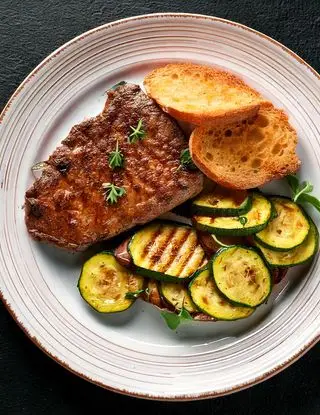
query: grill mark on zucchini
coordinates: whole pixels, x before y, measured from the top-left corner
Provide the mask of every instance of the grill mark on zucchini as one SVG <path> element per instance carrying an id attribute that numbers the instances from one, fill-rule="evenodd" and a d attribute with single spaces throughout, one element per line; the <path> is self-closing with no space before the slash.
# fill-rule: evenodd
<path id="1" fill-rule="evenodd" d="M 200 265 L 204 256 L 204 253 L 202 249 L 196 242 L 196 246 L 191 256 L 190 256 L 188 261 L 180 273 L 182 274 L 189 275 L 188 269 L 190 268 L 193 269 L 199 269 L 200 267 Z M 201 256 L 197 255 L 198 253 L 202 254 Z"/>
<path id="2" fill-rule="evenodd" d="M 188 273 L 186 271 L 187 268 L 190 267 L 190 263 L 195 253 L 197 245 L 197 238 L 196 238 L 193 240 L 192 241 L 193 234 L 190 232 L 189 236 L 191 236 L 191 238 L 188 237 L 185 243 L 186 245 L 188 242 L 188 240 L 191 240 L 191 245 L 188 250 L 189 255 L 186 255 L 183 262 L 182 260 L 180 263 L 180 270 L 178 269 L 179 270 L 178 275 L 188 275 Z M 181 249 L 183 247 L 182 245 Z"/>
<path id="3" fill-rule="evenodd" d="M 172 252 L 168 262 L 166 265 L 166 271 L 163 271 L 168 273 L 170 272 L 168 272 L 173 265 L 176 259 L 181 257 L 180 253 L 181 249 L 184 245 L 189 237 L 191 233 L 191 229 L 185 228 L 183 234 L 183 236 L 178 240 L 176 242 L 172 248 Z"/>
<path id="4" fill-rule="evenodd" d="M 160 235 L 161 231 L 161 225 L 159 225 L 159 226 L 155 231 L 152 237 L 147 244 L 146 244 L 141 253 L 141 258 L 144 259 L 148 254 L 155 241 L 156 238 Z"/>
<path id="5" fill-rule="evenodd" d="M 166 266 L 165 262 L 164 265 L 161 260 L 164 255 L 165 252 L 169 241 L 174 238 L 175 234 L 177 233 L 177 229 L 173 228 L 169 230 L 167 234 L 164 234 L 165 236 L 156 250 L 152 253 L 150 257 L 149 256 L 150 263 L 149 263 L 152 268 L 156 268 L 154 267 L 158 262 L 161 266 L 156 270 L 161 271 Z M 160 228 L 160 233 L 162 230 L 162 228 Z"/>
<path id="6" fill-rule="evenodd" d="M 170 268 L 174 266 L 175 266 L 175 275 L 179 276 L 183 276 L 184 274 L 183 272 L 188 264 L 190 259 L 193 255 L 194 252 L 193 252 L 197 244 L 197 240 L 196 236 L 192 242 L 192 238 L 195 236 L 194 233 L 189 230 L 186 238 L 180 246 L 180 247 L 175 257 L 174 257 L 170 267 L 167 270 L 168 274 L 170 274 Z M 188 241 L 191 240 L 191 244 L 190 248 L 188 245 Z M 184 256 L 185 251 L 187 254 Z M 182 254 L 179 253 L 182 251 Z M 176 266 L 179 265 L 179 267 Z"/>
<path id="7" fill-rule="evenodd" d="M 203 249 L 199 242 L 195 229 L 190 226 L 166 222 L 160 224 L 156 222 L 148 225 L 137 232 L 132 236 L 128 245 L 128 251 L 132 259 L 136 272 L 147 277 L 169 282 L 180 282 L 181 280 L 190 278 L 199 267 L 207 262 Z M 145 257 L 141 257 L 141 253 L 149 243 L 150 244 L 148 253 Z M 155 234 L 156 229 L 160 233 L 155 240 L 149 241 Z"/>
<path id="8" fill-rule="evenodd" d="M 188 238 L 190 234 L 190 230 L 187 228 L 176 228 L 172 239 L 172 244 L 168 244 L 168 249 L 170 253 L 170 255 L 168 255 L 168 259 L 167 262 L 162 265 L 161 261 L 159 259 L 159 263 L 155 265 L 152 269 L 156 271 L 162 272 L 166 273 L 171 266 L 178 254 L 181 248 L 181 247 Z"/>
<path id="9" fill-rule="evenodd" d="M 163 240 L 165 240 L 169 231 L 161 226 L 160 226 L 159 230 L 159 234 L 156 235 L 156 238 L 150 240 L 150 246 L 149 250 L 147 254 L 144 258 L 141 258 L 142 262 L 142 265 L 147 267 L 148 268 L 152 268 L 154 264 L 156 264 L 157 263 L 151 259 L 156 256 L 159 255 L 159 247 L 161 248 Z"/>

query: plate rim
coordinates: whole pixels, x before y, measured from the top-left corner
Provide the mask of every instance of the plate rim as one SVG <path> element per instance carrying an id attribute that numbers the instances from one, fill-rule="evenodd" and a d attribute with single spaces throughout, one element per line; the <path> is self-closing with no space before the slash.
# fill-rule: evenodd
<path id="1" fill-rule="evenodd" d="M 0 114 L 0 126 L 3 121 L 7 111 L 12 104 L 14 100 L 31 78 L 35 75 L 53 58 L 68 47 L 80 40 L 96 32 L 125 23 L 130 21 L 139 20 L 156 17 L 187 17 L 203 19 L 225 23 L 235 27 L 239 27 L 267 40 L 279 47 L 300 63 L 302 64 L 316 76 L 320 81 L 320 74 L 307 62 L 291 49 L 280 42 L 274 39 L 270 36 L 248 26 L 231 20 L 222 18 L 215 16 L 206 15 L 194 13 L 167 12 L 159 13 L 153 13 L 131 16 L 106 23 L 93 28 L 78 35 L 61 45 L 48 55 L 25 77 L 12 94 L 2 110 Z"/>
<path id="2" fill-rule="evenodd" d="M 231 394 L 248 388 L 266 380 L 281 372 L 299 359 L 320 341 L 320 334 L 315 333 L 314 337 L 298 351 L 286 360 L 276 366 L 271 370 L 248 382 L 220 391 L 212 391 L 190 396 L 183 393 L 174 397 L 150 395 L 145 393 L 137 393 L 113 387 L 92 379 L 83 373 L 77 371 L 72 368 L 65 362 L 61 360 L 48 351 L 44 345 L 39 342 L 37 338 L 28 331 L 20 321 L 14 310 L 7 301 L 1 289 L 0 290 L 0 298 L 11 316 L 29 339 L 43 352 L 57 363 L 74 374 L 87 381 L 110 391 L 129 396 L 151 400 L 166 401 L 191 401 L 207 399 Z M 268 41 L 279 47 L 306 68 L 320 81 L 320 74 L 309 64 L 297 54 L 289 48 L 271 37 L 261 32 L 243 24 L 219 17 L 201 14 L 176 12 L 166 12 L 164 13 L 151 13 L 132 16 L 116 20 L 100 25 L 78 35 L 65 43 L 56 49 L 43 59 L 23 80 L 10 97 L 0 114 L 0 126 L 3 122 L 7 112 L 23 89 L 32 78 L 46 65 L 61 52 L 78 41 L 83 39 L 97 32 L 133 21 L 137 21 L 150 18 L 163 18 L 167 17 L 180 18 L 186 17 L 223 23 L 243 29 Z"/>

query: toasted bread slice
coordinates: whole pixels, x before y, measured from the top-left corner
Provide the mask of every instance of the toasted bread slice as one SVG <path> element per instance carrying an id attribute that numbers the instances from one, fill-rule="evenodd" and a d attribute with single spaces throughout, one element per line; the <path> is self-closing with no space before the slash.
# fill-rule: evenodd
<path id="1" fill-rule="evenodd" d="M 144 82 L 144 86 L 148 95 L 152 98 L 167 112 L 171 115 L 176 118 L 193 124 L 200 125 L 209 123 L 212 124 L 224 122 L 226 123 L 237 122 L 255 115 L 258 111 L 260 103 L 267 101 L 257 92 L 251 88 L 236 76 L 228 72 L 215 68 L 197 64 L 187 63 L 168 64 L 168 65 L 156 69 L 146 76 Z"/>
<path id="2" fill-rule="evenodd" d="M 264 184 L 274 179 L 279 179 L 298 170 L 300 162 L 296 153 L 297 139 L 297 134 L 289 123 L 287 115 L 281 110 L 275 108 L 270 104 L 261 106 L 258 115 L 254 120 L 244 121 L 226 126 L 222 125 L 214 127 L 197 127 L 191 135 L 189 146 L 194 163 L 211 179 L 223 186 L 236 189 L 250 189 Z"/>

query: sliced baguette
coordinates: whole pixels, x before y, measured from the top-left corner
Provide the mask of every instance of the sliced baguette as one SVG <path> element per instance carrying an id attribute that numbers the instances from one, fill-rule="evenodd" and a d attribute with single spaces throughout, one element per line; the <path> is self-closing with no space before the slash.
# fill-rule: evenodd
<path id="1" fill-rule="evenodd" d="M 251 88 L 236 76 L 230 73 L 216 68 L 190 63 L 177 63 L 168 65 L 156 69 L 146 76 L 144 80 L 144 86 L 148 95 L 156 101 L 163 109 L 175 118 L 197 125 L 219 123 L 223 122 L 228 123 L 241 121 L 244 119 L 254 116 L 257 112 L 261 103 L 266 101 L 258 92 Z"/>
<path id="2" fill-rule="evenodd" d="M 297 134 L 289 123 L 287 115 L 281 110 L 275 108 L 270 104 L 261 106 L 257 117 L 250 121 L 245 120 L 240 123 L 235 123 L 230 125 L 210 126 L 197 127 L 191 135 L 189 145 L 192 158 L 194 162 L 207 177 L 225 187 L 237 189 L 248 189 L 260 186 L 274 179 L 279 179 L 298 170 L 301 163 L 296 153 L 297 139 Z"/>

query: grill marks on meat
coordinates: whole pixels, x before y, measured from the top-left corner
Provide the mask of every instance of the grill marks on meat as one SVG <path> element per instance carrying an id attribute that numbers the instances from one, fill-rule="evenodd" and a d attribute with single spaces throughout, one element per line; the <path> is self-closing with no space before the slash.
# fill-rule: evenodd
<path id="1" fill-rule="evenodd" d="M 41 176 L 26 193 L 26 224 L 30 234 L 36 239 L 53 243 L 61 247 L 72 250 L 81 250 L 98 241 L 110 238 L 138 224 L 145 223 L 164 213 L 198 193 L 202 187 L 202 177 L 201 173 L 179 169 L 181 151 L 188 145 L 179 126 L 135 85 L 126 84 L 110 92 L 103 112 L 98 116 L 73 127 L 67 137 L 49 158 L 48 164 Z M 115 205 L 108 205 L 104 197 L 102 186 L 106 181 L 126 189 L 126 195 L 118 200 Z M 125 159 L 124 168 L 112 170 L 108 164 L 109 153 L 115 149 L 117 140 Z M 136 126 L 141 118 L 147 134 L 143 140 L 133 144 L 128 143 L 130 126 Z"/>

